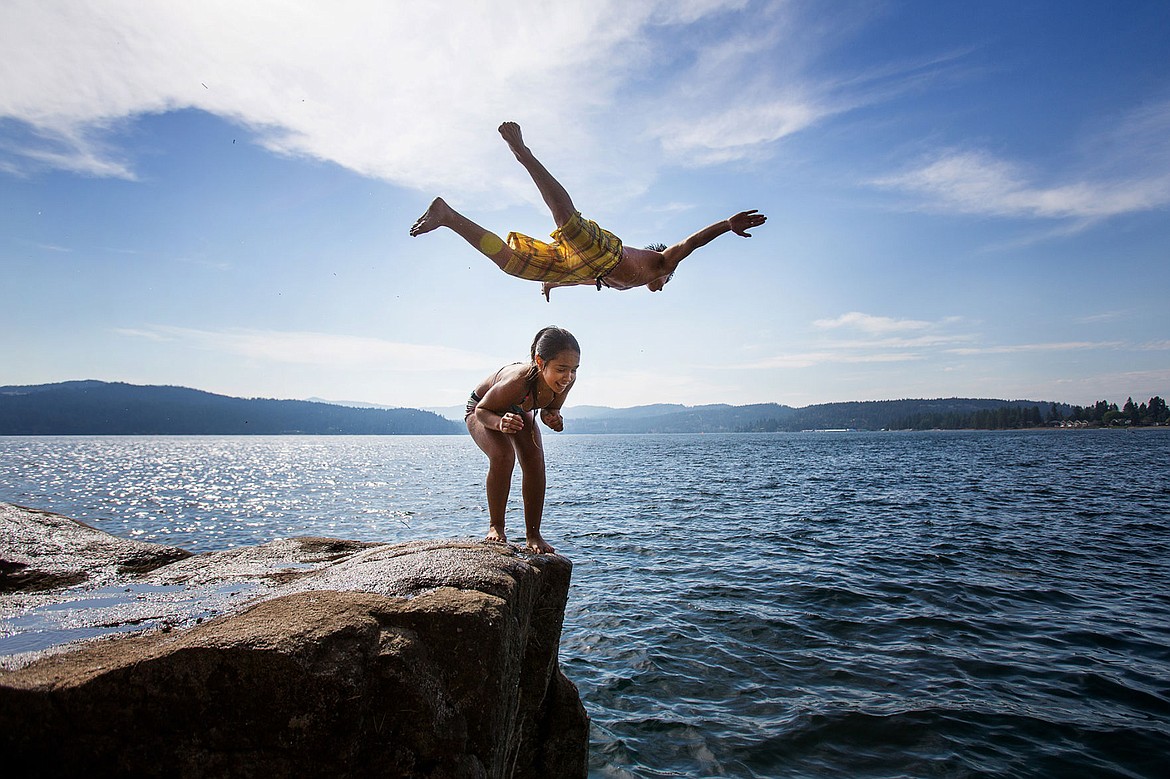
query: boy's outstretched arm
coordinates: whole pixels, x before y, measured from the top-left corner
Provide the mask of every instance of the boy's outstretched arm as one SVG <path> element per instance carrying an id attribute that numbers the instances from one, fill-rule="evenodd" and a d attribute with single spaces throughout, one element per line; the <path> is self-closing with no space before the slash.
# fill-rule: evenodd
<path id="1" fill-rule="evenodd" d="M 679 263 L 695 250 L 707 244 L 724 233 L 733 232 L 743 237 L 750 238 L 751 234 L 747 230 L 762 226 L 766 221 L 766 216 L 754 209 L 735 214 L 729 218 L 711 225 L 663 251 L 663 255 L 671 272 L 675 269 Z"/>

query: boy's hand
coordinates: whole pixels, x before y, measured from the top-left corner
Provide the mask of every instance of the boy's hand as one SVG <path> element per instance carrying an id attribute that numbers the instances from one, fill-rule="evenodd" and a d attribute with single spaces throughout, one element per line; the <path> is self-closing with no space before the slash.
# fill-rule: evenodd
<path id="1" fill-rule="evenodd" d="M 738 235 L 745 237 L 752 237 L 746 230 L 758 227 L 764 224 L 767 216 L 757 213 L 756 208 L 748 211 L 740 212 L 727 219 L 729 228 Z"/>

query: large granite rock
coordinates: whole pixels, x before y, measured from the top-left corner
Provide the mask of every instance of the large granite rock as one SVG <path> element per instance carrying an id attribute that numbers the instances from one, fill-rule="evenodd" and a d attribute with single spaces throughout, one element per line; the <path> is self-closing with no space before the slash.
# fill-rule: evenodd
<path id="1" fill-rule="evenodd" d="M 383 545 L 323 539 L 294 539 L 248 548 L 187 557 L 181 550 L 123 541 L 62 517 L 0 504 L 0 748 L 6 768 L 44 776 L 110 775 L 257 776 L 570 777 L 586 775 L 588 721 L 575 686 L 560 672 L 557 654 L 571 571 L 570 561 L 556 555 L 532 556 L 506 545 L 451 541 Z M 96 558 L 68 550 L 101 550 Z"/>

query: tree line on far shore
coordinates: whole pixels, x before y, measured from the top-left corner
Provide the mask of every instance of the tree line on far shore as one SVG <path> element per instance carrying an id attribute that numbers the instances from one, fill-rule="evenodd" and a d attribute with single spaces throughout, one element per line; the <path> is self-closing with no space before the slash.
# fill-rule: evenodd
<path id="1" fill-rule="evenodd" d="M 1072 406 L 1067 421 L 1075 423 L 1080 422 L 1105 426 L 1149 426 L 1170 424 L 1170 411 L 1165 400 L 1155 395 L 1146 402 L 1135 404 L 1132 397 L 1128 398 L 1124 406 L 1119 409 L 1116 403 L 1109 403 L 1103 400 L 1097 402 L 1091 407 Z M 1066 420 L 1057 418 L 1058 423 Z"/>
<path id="2" fill-rule="evenodd" d="M 997 430 L 1049 427 L 1136 427 L 1170 425 L 1170 411 L 1161 396 L 1154 396 L 1147 402 L 1135 404 L 1131 396 L 1122 407 L 1103 399 L 1090 406 L 1051 404 L 1043 412 L 1039 405 L 1025 406 L 1006 404 L 997 408 L 965 412 L 927 411 L 908 416 L 891 425 L 892 429 L 928 430 L 933 429 L 974 429 Z"/>

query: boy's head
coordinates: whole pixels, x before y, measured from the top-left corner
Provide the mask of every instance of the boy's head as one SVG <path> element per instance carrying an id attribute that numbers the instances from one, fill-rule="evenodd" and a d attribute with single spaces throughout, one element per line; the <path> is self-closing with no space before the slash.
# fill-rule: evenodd
<path id="1" fill-rule="evenodd" d="M 666 275 L 653 280 L 647 284 L 647 287 L 650 291 L 655 292 L 660 291 L 672 278 L 674 274 L 673 271 Z"/>

